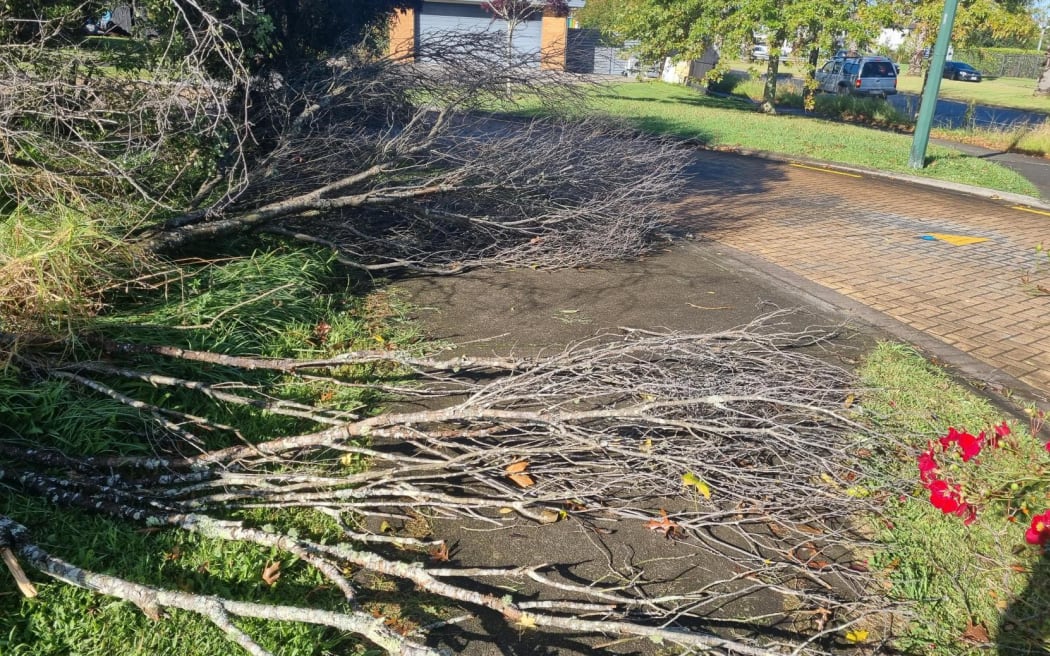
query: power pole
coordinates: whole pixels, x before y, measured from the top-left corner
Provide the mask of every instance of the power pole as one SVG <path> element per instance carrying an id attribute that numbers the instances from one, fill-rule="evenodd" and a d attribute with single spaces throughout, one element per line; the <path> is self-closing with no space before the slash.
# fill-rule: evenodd
<path id="1" fill-rule="evenodd" d="M 942 75 L 947 52 L 951 39 L 952 28 L 957 7 L 958 0 L 946 0 L 937 37 L 928 71 L 928 78 L 921 99 L 920 110 L 915 129 L 909 162 L 909 167 L 917 169 L 924 168 L 930 130 L 935 112 Z"/>

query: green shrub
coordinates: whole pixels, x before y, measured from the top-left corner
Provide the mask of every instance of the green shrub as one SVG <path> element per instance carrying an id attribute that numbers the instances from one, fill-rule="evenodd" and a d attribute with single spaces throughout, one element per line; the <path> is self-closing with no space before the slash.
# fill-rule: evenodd
<path id="1" fill-rule="evenodd" d="M 912 119 L 889 103 L 881 99 L 842 95 L 820 94 L 815 97 L 814 113 L 819 115 L 846 121 L 899 129 L 905 129 L 913 125 Z"/>
<path id="2" fill-rule="evenodd" d="M 732 94 L 738 93 L 738 87 L 743 83 L 750 80 L 750 76 L 740 73 L 728 72 L 715 79 L 709 80 L 706 87 L 712 92 Z"/>
<path id="3" fill-rule="evenodd" d="M 1038 51 L 1013 48 L 970 48 L 956 50 L 953 54 L 953 60 L 966 62 L 977 68 L 985 75 L 996 77 L 1019 77 L 1037 79 L 1041 72 L 1044 59 L 1044 54 Z"/>

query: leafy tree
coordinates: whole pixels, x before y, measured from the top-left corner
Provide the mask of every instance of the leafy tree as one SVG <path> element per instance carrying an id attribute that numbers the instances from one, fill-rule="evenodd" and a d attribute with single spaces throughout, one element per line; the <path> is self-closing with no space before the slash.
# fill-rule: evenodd
<path id="1" fill-rule="evenodd" d="M 1030 0 L 975 0 L 971 2 L 959 2 L 952 32 L 952 42 L 957 47 L 983 46 L 991 42 L 999 43 L 1028 38 L 1037 32 L 1037 26 L 1028 12 Z M 912 75 L 919 75 L 923 69 L 924 53 L 935 43 L 944 5 L 943 1 L 893 1 L 885 3 L 882 14 L 893 24 L 914 26 L 909 44 L 911 48 L 908 71 Z"/>
<path id="2" fill-rule="evenodd" d="M 576 17 L 583 27 L 598 30 L 609 43 L 622 43 L 623 39 L 621 32 L 620 17 L 626 7 L 630 4 L 631 0 L 588 0 L 584 7 L 577 11 Z"/>
<path id="3" fill-rule="evenodd" d="M 640 40 L 639 50 L 644 56 L 655 59 L 672 54 L 684 58 L 699 58 L 711 44 L 729 52 L 754 43 L 757 35 L 765 35 L 771 45 L 764 96 L 767 110 L 772 110 L 783 43 L 791 44 L 796 50 L 811 52 L 811 68 L 816 62 L 816 50 L 830 46 L 844 32 L 858 39 L 868 39 L 874 30 L 866 3 L 829 0 L 747 0 L 740 2 L 693 0 L 610 0 L 597 11 L 607 29 L 615 29 L 627 38 Z"/>

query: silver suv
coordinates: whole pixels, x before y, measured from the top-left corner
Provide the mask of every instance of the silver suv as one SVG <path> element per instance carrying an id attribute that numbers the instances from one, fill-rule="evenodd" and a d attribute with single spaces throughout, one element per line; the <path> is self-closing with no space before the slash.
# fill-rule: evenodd
<path id="1" fill-rule="evenodd" d="M 885 97 L 897 93 L 897 67 L 891 59 L 881 56 L 864 55 L 859 56 L 835 58 L 826 63 L 816 74 L 816 80 L 820 91 L 832 93 Z"/>

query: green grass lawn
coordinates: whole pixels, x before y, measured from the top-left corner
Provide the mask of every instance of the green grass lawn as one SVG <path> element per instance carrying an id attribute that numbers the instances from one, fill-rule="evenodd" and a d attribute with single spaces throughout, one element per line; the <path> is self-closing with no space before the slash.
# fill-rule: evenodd
<path id="1" fill-rule="evenodd" d="M 751 104 L 740 100 L 709 97 L 691 88 L 655 82 L 634 82 L 610 85 L 594 94 L 591 110 L 625 119 L 643 130 L 698 140 L 711 147 L 733 147 L 773 152 L 786 155 L 915 175 L 1037 196 L 1035 187 L 1019 175 L 1001 166 L 946 148 L 931 145 L 927 152 L 930 162 L 924 170 L 908 168 L 911 136 L 802 116 L 782 115 L 772 116 L 756 111 Z"/>
<path id="2" fill-rule="evenodd" d="M 1028 78 L 1002 77 L 986 78 L 979 83 L 942 79 L 939 93 L 939 97 L 970 103 L 1050 113 L 1050 97 L 1037 97 L 1033 95 L 1036 81 Z M 921 93 L 923 77 L 907 75 L 908 65 L 901 63 L 901 74 L 898 79 L 898 90 L 902 92 Z M 750 62 L 739 60 L 732 60 L 724 63 L 730 70 L 749 71 L 757 76 L 766 73 L 766 62 Z M 796 61 L 781 62 L 780 73 L 802 78 L 805 74 L 805 64 Z M 821 65 L 827 60 L 820 59 Z"/>
<path id="3" fill-rule="evenodd" d="M 1050 113 L 1050 97 L 1038 97 L 1033 95 L 1035 80 L 1020 78 L 1001 77 L 1003 78 L 986 78 L 980 83 L 967 82 L 942 79 L 939 92 L 939 97 L 970 103 Z M 898 89 L 903 92 L 920 93 L 922 85 L 922 77 L 903 74 L 898 78 Z"/>
<path id="4" fill-rule="evenodd" d="M 891 492 L 883 516 L 877 519 L 876 530 L 883 547 L 871 564 L 885 575 L 887 595 L 909 604 L 913 617 L 897 641 L 904 653 L 934 656 L 967 656 L 992 653 L 1036 656 L 1050 652 L 1050 559 L 1023 539 L 1032 516 L 1050 507 L 1050 456 L 1043 447 L 1050 434 L 1036 422 L 1010 419 L 1012 434 L 1003 440 L 999 449 L 988 447 L 968 464 L 953 453 L 938 453 L 938 462 L 948 479 L 964 481 L 967 470 L 980 476 L 963 487 L 966 499 L 978 505 L 977 520 L 967 527 L 960 517 L 943 514 L 931 505 L 928 492 L 920 485 L 916 456 L 951 427 L 976 433 L 1006 420 L 1003 411 L 964 387 L 909 348 L 896 344 L 882 344 L 869 356 L 860 373 L 869 392 L 862 399 L 865 414 L 890 438 L 891 449 L 877 455 L 885 476 L 879 487 Z"/>
<path id="5" fill-rule="evenodd" d="M 223 352 L 280 357 L 326 357 L 383 343 L 410 348 L 419 341 L 418 327 L 405 319 L 395 296 L 380 290 L 362 294 L 333 259 L 314 250 L 274 247 L 238 257 L 187 263 L 180 279 L 153 293 L 124 298 L 117 294 L 109 312 L 92 320 L 87 332 L 126 342 L 174 344 Z M 344 610 L 347 601 L 316 571 L 283 551 L 174 531 L 156 531 L 74 509 L 60 509 L 37 497 L 6 488 L 0 495 L 0 512 L 27 526 L 38 544 L 57 556 L 93 570 L 164 588 L 275 604 L 312 605 L 330 610 Z M 0 566 L 0 654 L 15 656 L 152 656 L 156 655 L 217 656 L 245 653 L 208 620 L 189 612 L 171 611 L 171 620 L 154 622 L 134 606 L 33 574 L 40 595 L 32 600 L 20 597 L 6 569 Z M 62 381 L 26 376 L 10 365 L 0 370 L 0 423 L 9 428 L 3 440 L 20 437 L 42 447 L 58 447 L 74 454 L 141 455 L 155 452 L 142 414 L 101 395 L 80 393 Z M 206 415 L 255 439 L 302 432 L 316 424 L 235 404 L 213 404 L 197 393 L 135 384 L 131 394 L 197 416 Z M 251 620 L 239 624 L 272 653 L 299 656 L 334 654 L 373 656 L 378 652 L 352 636 L 308 625 Z M 261 373 L 247 381 L 309 405 L 368 414 L 384 402 L 375 390 Z M 281 510 L 243 510 L 233 516 L 254 525 L 272 524 L 327 542 L 343 539 L 335 522 L 315 513 Z M 225 369 L 143 358 L 137 365 L 156 372 L 172 366 L 179 376 L 222 384 Z M 431 619 L 429 612 L 413 615 L 428 596 L 384 594 L 382 611 L 401 621 Z M 269 585 L 259 574 L 272 562 L 280 563 L 281 581 Z M 358 379 L 365 382 L 397 372 L 363 366 Z M 27 234 L 10 220 L 0 226 L 0 244 L 8 231 Z M 224 438 L 200 432 L 207 447 Z M 378 577 L 363 586 L 389 585 Z M 369 600 L 364 610 L 380 610 Z"/>

